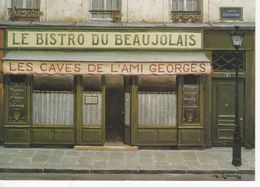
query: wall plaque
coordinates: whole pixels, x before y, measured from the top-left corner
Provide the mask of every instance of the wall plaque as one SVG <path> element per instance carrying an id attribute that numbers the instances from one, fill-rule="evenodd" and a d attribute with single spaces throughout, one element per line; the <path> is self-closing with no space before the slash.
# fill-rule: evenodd
<path id="1" fill-rule="evenodd" d="M 89 95 L 85 96 L 85 104 L 98 104 L 98 96 L 96 95 Z"/>
<path id="2" fill-rule="evenodd" d="M 11 122 L 25 122 L 26 120 L 26 85 L 24 84 L 14 83 L 10 83 L 8 93 L 8 121 Z"/>
<path id="3" fill-rule="evenodd" d="M 220 10 L 220 19 L 225 20 L 242 20 L 243 18 L 243 11 L 242 7 L 221 7 Z"/>
<path id="4" fill-rule="evenodd" d="M 197 85 L 184 85 L 183 88 L 183 123 L 199 123 L 199 86 Z"/>

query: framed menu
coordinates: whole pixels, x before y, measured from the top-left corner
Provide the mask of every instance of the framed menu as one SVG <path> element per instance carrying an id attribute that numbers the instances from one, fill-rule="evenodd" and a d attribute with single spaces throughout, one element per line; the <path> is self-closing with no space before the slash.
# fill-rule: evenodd
<path id="1" fill-rule="evenodd" d="M 186 124 L 196 124 L 200 122 L 199 117 L 200 119 L 200 115 L 199 108 L 200 108 L 199 103 L 199 85 L 195 84 L 184 84 L 183 89 L 183 123 Z"/>
<path id="2" fill-rule="evenodd" d="M 26 120 L 26 85 L 23 83 L 11 83 L 9 84 L 8 97 L 8 121 L 11 122 L 25 122 Z"/>

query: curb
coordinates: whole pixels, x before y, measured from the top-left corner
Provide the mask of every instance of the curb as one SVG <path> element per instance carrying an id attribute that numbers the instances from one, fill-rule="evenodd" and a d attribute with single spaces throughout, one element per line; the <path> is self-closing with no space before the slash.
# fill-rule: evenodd
<path id="1" fill-rule="evenodd" d="M 78 170 L 74 169 L 47 169 L 41 168 L 43 169 L 19 168 L 0 168 L 0 174 L 1 172 L 20 173 L 76 173 L 97 174 L 249 174 L 253 175 L 255 174 L 255 170 L 242 170 L 238 171 L 232 170 L 160 170 L 146 170 L 142 169 L 130 170 L 110 169 L 112 170 L 100 169 L 96 169 L 86 170 L 82 169 Z"/>

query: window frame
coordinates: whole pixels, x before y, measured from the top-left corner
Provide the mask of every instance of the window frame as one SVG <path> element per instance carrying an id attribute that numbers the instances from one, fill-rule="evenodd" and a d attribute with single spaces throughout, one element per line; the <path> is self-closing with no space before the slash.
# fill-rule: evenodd
<path id="1" fill-rule="evenodd" d="M 18 0 L 12 0 L 11 0 L 10 5 L 11 8 L 14 8 L 15 7 L 19 9 L 40 9 L 40 6 L 41 0 L 19 0 L 20 1 L 22 1 L 22 5 L 23 3 L 22 7 L 19 7 L 17 6 L 18 2 Z M 37 7 L 32 7 L 33 3 L 31 2 L 36 1 L 37 1 L 36 3 Z M 30 1 L 31 3 L 31 7 L 27 7 L 27 1 Z M 13 3 L 16 2 L 16 4 L 14 7 Z"/>
<path id="2" fill-rule="evenodd" d="M 97 21 L 110 21 L 114 20 L 112 18 L 112 13 L 115 12 L 120 14 L 121 12 L 122 6 L 122 2 L 121 0 L 117 0 L 117 9 L 110 9 L 112 10 L 107 9 L 107 0 L 103 0 L 104 2 L 104 9 L 93 9 L 93 0 L 91 0 L 90 3 L 90 11 L 89 9 L 90 16 L 90 20 Z M 92 13 L 98 13 L 103 15 L 104 17 L 107 14 L 111 13 L 111 17 L 107 18 L 105 17 L 101 18 L 93 17 L 94 14 Z"/>
<path id="3" fill-rule="evenodd" d="M 188 4 L 188 0 L 176 0 L 176 1 L 177 3 L 177 9 L 178 10 L 174 9 L 173 5 L 174 5 L 173 1 L 175 1 L 175 0 L 171 0 L 171 11 L 174 12 L 200 12 L 201 10 L 201 0 L 195 0 L 197 5 L 197 6 L 196 10 L 188 10 L 187 8 Z M 180 1 L 183 1 L 183 9 L 179 10 L 179 7 Z"/>

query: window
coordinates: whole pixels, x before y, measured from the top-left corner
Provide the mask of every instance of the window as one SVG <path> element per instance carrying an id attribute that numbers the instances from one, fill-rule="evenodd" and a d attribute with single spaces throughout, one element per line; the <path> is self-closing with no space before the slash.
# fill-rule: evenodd
<path id="1" fill-rule="evenodd" d="M 12 0 L 11 2 L 11 6 L 12 8 L 16 7 L 17 8 L 21 8 L 26 9 L 24 8 L 31 9 L 39 9 L 40 5 L 40 0 Z"/>
<path id="2" fill-rule="evenodd" d="M 120 14 L 121 1 L 119 0 L 92 0 L 92 10 L 90 11 L 92 15 L 92 18 L 99 19 L 113 19 L 115 13 L 116 14 Z"/>
<path id="3" fill-rule="evenodd" d="M 240 65 L 239 66 L 239 70 L 240 72 L 244 71 L 244 52 L 238 52 L 237 56 L 236 53 L 233 51 L 215 51 L 212 53 L 212 57 L 213 63 L 212 61 L 213 69 L 216 72 L 224 72 L 235 71 L 236 64 Z"/>
<path id="4" fill-rule="evenodd" d="M 42 14 L 40 11 L 40 0 L 12 0 L 11 3 L 11 8 L 8 9 L 8 13 L 11 21 L 32 21 L 39 20 L 39 19 Z"/>
<path id="5" fill-rule="evenodd" d="M 162 76 L 158 77 L 154 76 L 145 76 L 141 77 L 138 77 L 138 126 L 154 126 L 175 127 L 177 123 L 177 113 L 176 80 L 176 76 Z"/>
<path id="6" fill-rule="evenodd" d="M 60 76 L 56 76 L 35 75 L 33 78 L 32 104 L 32 121 L 34 126 L 56 126 L 74 125 L 74 110 L 75 102 L 74 81 L 74 77 L 69 75 Z"/>
<path id="7" fill-rule="evenodd" d="M 202 16 L 200 6 L 200 0 L 172 0 L 172 4 L 171 19 L 174 23 L 201 23 L 202 21 Z"/>
<path id="8" fill-rule="evenodd" d="M 175 11 L 198 11 L 199 9 L 199 0 L 172 0 L 172 10 Z"/>

